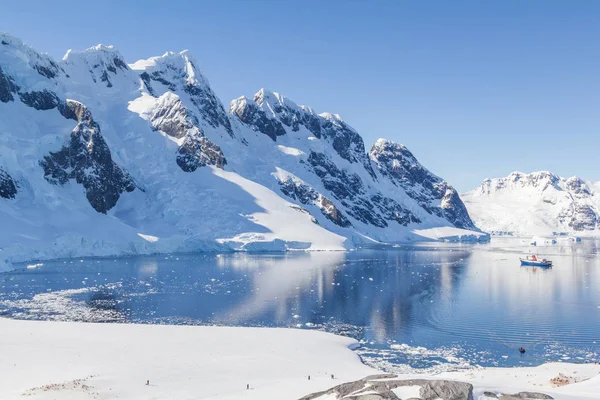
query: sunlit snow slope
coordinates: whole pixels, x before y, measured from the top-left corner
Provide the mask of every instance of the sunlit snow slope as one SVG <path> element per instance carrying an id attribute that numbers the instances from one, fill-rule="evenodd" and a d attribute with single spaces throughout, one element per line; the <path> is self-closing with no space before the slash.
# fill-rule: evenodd
<path id="1" fill-rule="evenodd" d="M 548 235 L 554 232 L 569 232 L 581 235 L 600 235 L 600 184 L 587 182 L 577 177 L 565 178 L 544 171 L 527 174 L 515 172 L 504 178 L 487 179 L 475 190 L 461 195 L 469 212 L 477 226 L 487 231 L 512 232 L 516 234 L 531 234 Z"/>
<path id="2" fill-rule="evenodd" d="M 197 63 L 186 50 L 128 64 L 114 47 L 99 45 L 80 52 L 69 50 L 61 61 L 55 61 L 8 35 L 0 33 L 0 220 L 4 229 L 0 230 L 1 261 L 15 261 L 46 258 L 211 250 L 339 250 L 369 243 L 432 239 L 431 229 L 443 228 L 452 239 L 486 239 L 474 225 L 454 188 L 424 168 L 404 146 L 380 139 L 367 154 L 360 135 L 336 114 L 319 114 L 276 93 L 260 90 L 252 99 L 240 97 L 225 108 L 198 69 Z"/>

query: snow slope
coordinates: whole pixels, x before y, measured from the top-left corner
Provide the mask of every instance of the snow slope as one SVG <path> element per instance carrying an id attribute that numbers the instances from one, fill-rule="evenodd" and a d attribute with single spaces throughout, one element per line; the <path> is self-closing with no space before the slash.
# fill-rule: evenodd
<path id="1" fill-rule="evenodd" d="M 171 399 L 297 399 L 308 394 L 322 391 L 345 382 L 357 380 L 380 372 L 362 364 L 358 356 L 348 348 L 357 345 L 355 340 L 318 331 L 270 328 L 75 323 L 71 322 L 23 321 L 0 318 L 0 330 L 3 335 L 0 344 L 0 375 L 3 379 L 0 388 L 0 399 L 13 399 L 25 397 L 32 399 Z M 552 363 L 533 368 L 480 368 L 431 376 L 399 376 L 406 379 L 416 378 L 449 379 L 473 383 L 476 398 L 484 400 L 483 392 L 508 393 L 527 391 L 547 393 L 557 400 L 596 400 L 600 389 L 600 366 L 595 364 Z M 550 380 L 562 374 L 573 383 L 556 388 Z"/>
<path id="2" fill-rule="evenodd" d="M 261 89 L 253 99 L 238 98 L 226 110 L 188 52 L 170 53 L 128 65 L 115 47 L 99 45 L 80 52 L 71 50 L 58 62 L 37 52 L 10 35 L 0 34 L 0 219 L 6 229 L 0 230 L 0 245 L 3 268 L 11 262 L 38 259 L 182 251 L 280 250 L 340 250 L 357 246 L 365 242 L 395 242 L 409 240 L 431 240 L 415 231 L 435 228 L 477 230 L 455 190 L 443 180 L 427 171 L 405 147 L 381 139 L 367 155 L 361 136 L 336 114 L 317 114 L 309 107 L 299 106 L 280 95 Z"/>
<path id="3" fill-rule="evenodd" d="M 504 178 L 487 179 L 475 190 L 461 195 L 470 214 L 478 226 L 488 232 L 502 231 L 525 235 L 548 235 L 554 232 L 569 232 L 581 235 L 598 235 L 600 231 L 600 185 L 584 181 L 578 177 L 563 178 L 548 172 L 543 171 L 529 174 L 515 172 Z"/>
<path id="4" fill-rule="evenodd" d="M 29 399 L 198 399 L 295 399 L 311 392 L 325 389 L 337 382 L 361 378 L 374 370 L 361 364 L 358 356 L 347 348 L 357 343 L 352 339 L 316 331 L 284 329 L 184 326 L 35 322 L 0 319 L 0 329 L 3 333 L 3 339 L 0 343 L 0 374 L 3 383 L 0 387 L 0 399 L 17 399 L 25 396 Z M 331 379 L 330 374 L 335 374 L 336 380 Z"/>

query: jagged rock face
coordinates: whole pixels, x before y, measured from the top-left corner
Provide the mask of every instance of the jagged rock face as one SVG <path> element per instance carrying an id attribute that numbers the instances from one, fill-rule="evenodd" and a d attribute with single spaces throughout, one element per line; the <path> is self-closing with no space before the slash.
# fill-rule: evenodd
<path id="1" fill-rule="evenodd" d="M 598 226 L 598 216 L 592 207 L 587 204 L 582 204 L 576 201 L 571 206 L 563 210 L 559 215 L 559 220 L 567 225 L 575 231 L 595 230 Z"/>
<path id="2" fill-rule="evenodd" d="M 278 94 L 263 89 L 254 95 L 253 100 L 243 97 L 233 100 L 230 106 L 230 112 L 238 117 L 240 121 L 249 126 L 255 131 L 263 133 L 275 141 L 277 137 L 285 135 L 286 131 L 284 126 L 290 128 L 292 132 L 298 132 L 300 127 L 304 127 L 317 138 L 329 141 L 336 152 L 344 159 L 352 163 L 362 163 L 372 177 L 376 178 L 365 152 L 364 142 L 359 134 L 336 115 L 327 113 L 317 115 L 311 108 L 297 105 L 288 99 Z"/>
<path id="3" fill-rule="evenodd" d="M 276 141 L 277 137 L 285 135 L 286 131 L 281 122 L 277 120 L 269 118 L 266 113 L 259 108 L 256 104 L 252 103 L 247 104 L 245 99 L 241 99 L 239 103 L 243 102 L 244 104 L 237 107 L 232 105 L 231 112 L 237 116 L 241 121 L 249 126 L 254 130 L 262 133 L 266 135 L 274 141 Z"/>
<path id="4" fill-rule="evenodd" d="M 131 177 L 113 162 L 109 148 L 101 135 L 99 126 L 93 119 L 88 110 L 80 103 L 72 101 L 67 101 L 67 105 L 77 119 L 78 123 L 71 135 L 69 143 L 57 152 L 52 152 L 40 162 L 43 169 L 45 179 L 52 184 L 62 185 L 70 180 L 74 180 L 86 189 L 86 197 L 94 209 L 99 212 L 104 213 L 114 207 L 122 192 L 130 192 L 135 189 L 135 185 Z"/>
<path id="5" fill-rule="evenodd" d="M 458 228 L 469 229 L 476 229 L 470 217 L 466 208 L 455 189 L 423 167 L 405 146 L 388 141 L 379 139 L 368 154 L 382 175 L 390 180 L 396 186 L 401 188 L 414 199 L 418 202 L 421 207 L 430 213 L 446 219 Z"/>
<path id="6" fill-rule="evenodd" d="M 157 57 L 134 64 L 134 69 L 141 71 L 140 76 L 150 94 L 154 96 L 159 95 L 158 86 L 162 85 L 164 89 L 172 92 L 182 91 L 188 95 L 192 103 L 196 108 L 200 118 L 213 128 L 223 127 L 230 137 L 235 137 L 229 116 L 203 76 L 199 72 L 196 67 L 196 63 L 186 51 L 177 54 L 169 52 L 162 57 Z"/>
<path id="7" fill-rule="evenodd" d="M 317 206 L 326 217 L 337 225 L 343 227 L 350 227 L 351 225 L 350 221 L 345 217 L 343 213 L 336 208 L 333 202 L 306 184 L 289 178 L 280 182 L 281 190 L 284 194 L 293 199 L 299 201 L 303 204 L 312 204 Z"/>
<path id="8" fill-rule="evenodd" d="M 466 229 L 476 229 L 473 222 L 470 217 L 467 209 L 456 190 L 447 184 L 445 193 L 441 201 L 440 207 L 442 211 L 442 216 L 449 221 L 453 222 L 456 227 Z M 433 209 L 437 211 L 437 208 Z"/>
<path id="9" fill-rule="evenodd" d="M 219 168 L 223 169 L 227 162 L 220 148 L 198 132 L 198 135 L 188 135 L 183 143 L 178 150 L 177 163 L 181 169 L 187 172 L 194 172 L 197 168 L 208 165 L 213 165 Z"/>
<path id="10" fill-rule="evenodd" d="M 17 191 L 17 184 L 10 175 L 1 168 L 0 169 L 0 197 L 7 199 L 12 199 L 16 197 Z"/>
<path id="11" fill-rule="evenodd" d="M 4 73 L 2 68 L 0 65 L 0 102 L 7 103 L 14 100 L 13 94 L 16 93 L 19 88 L 14 82 L 14 81 L 11 77 Z"/>
<path id="12" fill-rule="evenodd" d="M 388 226 L 387 221 L 381 214 L 377 213 L 377 208 L 372 204 L 367 195 L 361 179 L 357 174 L 348 173 L 346 170 L 340 170 L 325 154 L 321 153 L 311 152 L 307 160 L 314 172 L 321 180 L 324 186 L 345 208 L 348 214 L 357 220 L 369 225 L 373 225 L 377 227 L 384 228 Z"/>
<path id="13" fill-rule="evenodd" d="M 331 151 L 314 150 L 322 146 L 309 146 L 308 156 L 300 159 L 321 181 L 331 201 L 336 203 L 337 209 L 360 222 L 380 228 L 388 228 L 393 221 L 404 227 L 412 223 L 419 223 L 423 221 L 403 204 L 395 200 L 393 195 L 384 194 L 377 190 L 379 179 L 372 166 L 372 160 L 365 152 L 362 137 L 335 114 L 317 114 L 310 108 L 298 105 L 282 96 L 262 89 L 251 99 L 241 97 L 231 102 L 230 111 L 244 125 L 267 136 L 273 141 L 283 143 L 294 143 L 303 138 L 306 133 L 313 135 L 312 139 L 324 143 Z M 374 147 L 373 160 L 380 168 L 383 176 L 391 180 L 399 189 L 397 194 L 403 197 L 406 193 L 431 215 L 447 220 L 458 228 L 475 229 L 459 196 L 453 188 L 421 166 L 405 147 L 385 141 L 387 148 Z M 389 168 L 384 164 L 388 163 L 404 163 L 408 176 L 402 180 L 394 168 Z M 341 163 L 332 155 L 332 151 L 352 166 Z"/>
<path id="14" fill-rule="evenodd" d="M 406 226 L 411 223 L 419 223 L 422 221 L 414 215 L 408 210 L 400 205 L 399 203 L 392 199 L 387 197 L 383 197 L 380 193 L 371 197 L 371 201 L 378 209 L 384 218 L 389 221 L 395 221 L 402 226 Z"/>
<path id="15" fill-rule="evenodd" d="M 4 130 L 2 154 L 11 158 L 8 171 L 20 180 L 4 179 L 2 193 L 10 197 L 20 186 L 33 189 L 16 194 L 25 201 L 4 202 L 2 207 L 14 207 L 17 214 L 19 204 L 26 204 L 27 196 L 48 197 L 49 202 L 33 201 L 41 213 L 72 207 L 82 221 L 113 210 L 105 226 L 117 226 L 137 244 L 139 221 L 149 221 L 145 226 L 174 227 L 166 235 L 195 233 L 194 240 L 209 240 L 219 246 L 240 241 L 222 241 L 236 235 L 249 240 L 282 240 L 285 246 L 305 248 L 310 242 L 320 249 L 339 249 L 344 247 L 344 240 L 355 245 L 369 239 L 386 242 L 413 240 L 422 237 L 414 229 L 448 225 L 447 217 L 457 226 L 465 226 L 455 191 L 444 183 L 434 184 L 439 193 L 437 206 L 426 202 L 417 203 L 404 189 L 390 184 L 376 171 L 359 134 L 337 115 L 316 113 L 308 107 L 299 106 L 279 95 L 262 90 L 251 100 L 243 98 L 234 101 L 228 114 L 187 52 L 172 53 L 127 65 L 115 48 L 100 45 L 80 52 L 69 51 L 59 63 L 0 33 L 0 109 L 23 111 L 23 118 L 0 111 L 0 123 Z M 284 215 L 300 227 L 297 231 L 282 228 L 274 221 L 252 217 L 262 207 L 273 215 Z M 145 188 L 135 195 L 144 199 L 134 206 L 127 200 L 117 209 L 113 209 L 123 194 L 136 188 Z M 79 184 L 85 189 L 87 201 L 71 190 L 59 190 L 46 182 L 56 185 Z M 71 135 L 64 143 L 54 144 L 59 137 L 71 131 Z M 127 171 L 115 163 L 116 154 L 127 166 Z M 70 232 L 60 233 L 80 235 L 75 222 Z M 223 172 L 208 168 L 198 171 L 204 165 L 228 170 Z M 215 202 L 206 192 L 213 192 L 219 199 Z M 420 205 L 430 208 L 431 217 Z M 57 150 L 48 154 L 47 145 Z M 38 181 L 42 173 L 47 182 Z"/>
<path id="16" fill-rule="evenodd" d="M 348 382 L 338 385 L 327 390 L 315 393 L 303 397 L 299 400 L 316 400 L 320 398 L 325 398 L 339 400 L 343 399 L 362 400 L 408 400 L 406 399 L 401 399 L 394 393 L 394 389 L 405 387 L 419 387 L 419 399 L 426 400 L 473 400 L 473 386 L 468 383 L 456 381 L 442 380 L 408 379 L 401 379 L 399 376 L 391 374 L 381 374 L 367 377 L 357 381 Z"/>
<path id="17" fill-rule="evenodd" d="M 198 168 L 207 165 L 213 165 L 223 169 L 227 162 L 219 146 L 218 146 L 205 137 L 199 126 L 197 118 L 186 109 L 177 95 L 169 92 L 160 97 L 148 116 L 149 121 L 154 128 L 161 131 L 174 138 L 180 139 L 184 139 L 178 150 L 176 160 L 181 169 L 187 172 L 193 172 Z"/>

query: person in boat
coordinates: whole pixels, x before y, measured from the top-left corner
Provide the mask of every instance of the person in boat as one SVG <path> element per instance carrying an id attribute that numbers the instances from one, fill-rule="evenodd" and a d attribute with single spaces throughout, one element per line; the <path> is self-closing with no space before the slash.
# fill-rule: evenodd
<path id="1" fill-rule="evenodd" d="M 531 258 L 532 261 L 537 261 L 537 259 L 536 255 L 532 255 Z"/>
<path id="2" fill-rule="evenodd" d="M 519 350 L 520 353 L 523 354 L 527 351 L 522 347 L 520 347 Z"/>

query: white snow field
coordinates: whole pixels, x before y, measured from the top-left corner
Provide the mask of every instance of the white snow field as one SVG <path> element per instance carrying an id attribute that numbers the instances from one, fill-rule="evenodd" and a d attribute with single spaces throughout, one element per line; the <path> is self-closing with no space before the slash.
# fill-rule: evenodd
<path id="1" fill-rule="evenodd" d="M 309 107 L 299 106 L 280 95 L 261 89 L 252 100 L 244 97 L 234 100 L 230 108 L 224 107 L 198 69 L 198 62 L 186 51 L 155 57 L 128 65 L 116 48 L 99 45 L 83 51 L 70 51 L 58 62 L 6 34 L 0 34 L 0 223 L 0 269 L 8 269 L 13 262 L 59 258 L 193 251 L 345 250 L 365 243 L 431 240 L 414 232 L 418 229 L 466 227 L 477 232 L 454 189 L 420 165 L 405 147 L 380 139 L 369 155 L 359 134 L 335 114 L 317 114 Z"/>
<path id="2" fill-rule="evenodd" d="M 515 172 L 504 178 L 487 179 L 477 188 L 461 195 L 470 215 L 479 228 L 487 232 L 511 232 L 515 235 L 550 235 L 554 232 L 562 232 L 584 236 L 600 236 L 600 183 L 587 182 L 577 177 L 563 178 L 546 171 L 527 173 Z"/>
<path id="3" fill-rule="evenodd" d="M 308 394 L 324 390 L 341 383 L 360 379 L 380 372 L 361 364 L 359 357 L 349 348 L 357 344 L 355 340 L 318 331 L 272 328 L 150 325 L 23 321 L 0 318 L 0 355 L 0 398 L 10 400 L 23 398 L 48 400 L 119 399 L 162 399 L 166 400 L 201 399 L 296 399 Z M 597 400 L 600 392 L 600 365 L 555 363 L 533 368 L 489 368 L 449 373 L 430 377 L 467 381 L 475 386 L 476 400 L 484 391 L 511 393 L 528 390 L 550 394 L 557 400 Z M 562 373 L 572 384 L 557 388 L 549 381 Z"/>

